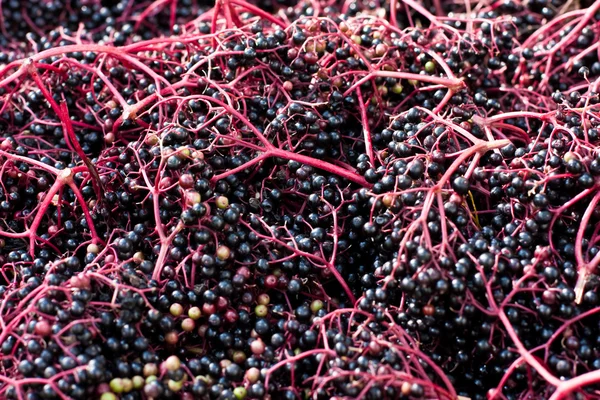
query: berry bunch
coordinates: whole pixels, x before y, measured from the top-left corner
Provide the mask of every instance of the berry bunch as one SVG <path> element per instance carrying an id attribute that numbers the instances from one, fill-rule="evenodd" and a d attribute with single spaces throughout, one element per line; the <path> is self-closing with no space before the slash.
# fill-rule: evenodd
<path id="1" fill-rule="evenodd" d="M 218 0 L 214 5 L 187 1 L 122 2 L 34 1 L 28 9 L 15 0 L 2 4 L 0 32 L 0 398 L 15 399 L 306 399 L 455 399 L 596 398 L 600 392 L 600 276 L 600 50 L 600 2 L 539 0 L 472 3 L 406 0 L 367 2 Z"/>

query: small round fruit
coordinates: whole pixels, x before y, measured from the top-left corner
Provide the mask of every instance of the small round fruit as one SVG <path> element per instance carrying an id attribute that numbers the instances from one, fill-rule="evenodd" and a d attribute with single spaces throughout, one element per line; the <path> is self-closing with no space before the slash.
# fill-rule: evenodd
<path id="1" fill-rule="evenodd" d="M 167 358 L 165 362 L 165 367 L 170 371 L 174 371 L 178 370 L 181 366 L 181 364 L 180 360 L 177 356 L 173 355 Z"/>

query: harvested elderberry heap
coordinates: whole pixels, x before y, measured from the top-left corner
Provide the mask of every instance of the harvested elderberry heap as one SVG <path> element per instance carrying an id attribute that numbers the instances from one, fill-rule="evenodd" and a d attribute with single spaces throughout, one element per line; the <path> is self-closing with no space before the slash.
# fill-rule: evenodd
<path id="1" fill-rule="evenodd" d="M 600 391 L 600 230 L 600 2 L 556 0 L 484 2 L 479 3 L 412 0 L 369 2 L 267 0 L 191 1 L 10 1 L 0 6 L 0 399 L 57 399 L 360 400 L 399 399 L 595 399 Z"/>

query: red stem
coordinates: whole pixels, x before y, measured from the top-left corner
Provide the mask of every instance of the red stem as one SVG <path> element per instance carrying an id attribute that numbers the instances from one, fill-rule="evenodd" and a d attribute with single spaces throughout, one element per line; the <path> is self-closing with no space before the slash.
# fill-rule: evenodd
<path id="1" fill-rule="evenodd" d="M 98 172 L 83 151 L 76 137 L 68 111 L 66 103 L 64 102 L 59 106 L 54 99 L 44 84 L 34 65 L 30 65 L 30 74 L 55 113 L 61 122 L 63 126 L 66 141 L 71 144 L 79 156 L 86 165 L 90 173 L 94 178 L 94 186 L 98 200 L 100 202 L 102 198 L 101 181 Z M 84 203 L 81 207 L 85 207 Z"/>
<path id="2" fill-rule="evenodd" d="M 595 370 L 573 378 L 561 383 L 557 388 L 550 400 L 561 400 L 563 399 L 575 390 L 583 388 L 585 386 L 600 382 L 600 370 Z"/>
<path id="3" fill-rule="evenodd" d="M 575 287 L 576 298 L 575 300 L 578 305 L 581 301 L 587 280 L 592 269 L 590 264 L 586 263 L 583 254 L 582 243 L 584 234 L 590 219 L 595 210 L 597 205 L 600 200 L 600 193 L 597 193 L 592 199 L 585 212 L 582 217 L 575 241 L 575 257 L 577 261 L 577 268 L 578 278 Z"/>
<path id="4" fill-rule="evenodd" d="M 361 117 L 362 122 L 363 134 L 367 156 L 368 156 L 372 167 L 376 167 L 375 160 L 373 150 L 373 146 L 369 127 L 369 123 L 366 109 L 360 88 L 359 86 L 357 89 L 357 95 Z"/>
<path id="5" fill-rule="evenodd" d="M 583 28 L 588 24 L 590 20 L 594 18 L 595 14 L 600 10 L 600 1 L 595 1 L 587 10 L 577 25 L 559 42 L 550 49 L 541 51 L 536 53 L 537 56 L 543 55 L 548 55 L 552 56 L 558 50 L 567 45 L 577 37 Z"/>

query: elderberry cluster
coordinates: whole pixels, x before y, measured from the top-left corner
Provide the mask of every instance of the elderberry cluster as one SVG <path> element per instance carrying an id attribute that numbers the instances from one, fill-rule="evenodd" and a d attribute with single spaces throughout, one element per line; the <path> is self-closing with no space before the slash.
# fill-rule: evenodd
<path id="1" fill-rule="evenodd" d="M 33 1 L 27 9 L 18 1 L 3 2 L 0 27 L 0 398 L 13 399 L 386 399 L 456 399 L 593 398 L 599 389 L 600 285 L 600 150 L 600 62 L 598 49 L 600 2 L 510 0 L 471 8 L 468 3 L 409 0 L 377 2 L 230 0 L 217 2 Z"/>

